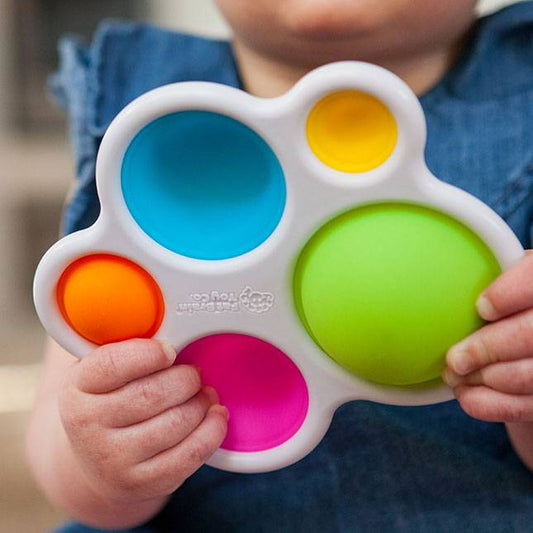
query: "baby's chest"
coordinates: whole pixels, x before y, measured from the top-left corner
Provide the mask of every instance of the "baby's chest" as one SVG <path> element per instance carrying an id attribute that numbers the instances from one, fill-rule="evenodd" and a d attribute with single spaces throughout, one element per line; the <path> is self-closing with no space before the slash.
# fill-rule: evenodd
<path id="1" fill-rule="evenodd" d="M 479 103 L 465 102 L 451 102 L 447 105 L 427 106 L 426 113 L 428 124 L 428 140 L 426 155 L 429 168 L 441 179 L 473 194 L 491 207 L 510 224 L 525 245 L 529 239 L 529 226 L 532 216 L 533 172 L 533 96 L 526 93 L 503 100 Z"/>

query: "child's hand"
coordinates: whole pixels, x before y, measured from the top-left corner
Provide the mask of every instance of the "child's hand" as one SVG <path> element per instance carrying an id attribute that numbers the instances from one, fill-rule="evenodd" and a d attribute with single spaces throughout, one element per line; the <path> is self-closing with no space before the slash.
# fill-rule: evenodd
<path id="1" fill-rule="evenodd" d="M 176 355 L 171 346 L 148 340 L 133 340 L 99 348 L 87 357 L 73 365 L 59 396 L 59 406 L 62 423 L 88 483 L 97 494 L 116 502 L 138 502 L 163 497 L 172 493 L 212 455 L 221 444 L 226 434 L 228 414 L 226 408 L 218 405 L 218 396 L 212 388 L 202 388 L 199 370 L 191 366 L 173 366 Z"/>
<path id="2" fill-rule="evenodd" d="M 443 373 L 443 378 L 452 388 L 463 409 L 472 416 L 481 420 L 499 422 L 533 422 L 533 251 L 531 251 L 511 269 L 500 276 L 483 294 L 478 301 L 478 311 L 483 318 L 491 322 L 450 349 L 447 355 L 447 367 Z"/>

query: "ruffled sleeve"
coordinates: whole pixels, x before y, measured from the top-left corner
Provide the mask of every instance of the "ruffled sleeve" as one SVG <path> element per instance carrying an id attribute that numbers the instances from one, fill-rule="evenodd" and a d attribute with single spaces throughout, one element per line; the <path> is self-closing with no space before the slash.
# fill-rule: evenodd
<path id="1" fill-rule="evenodd" d="M 230 44 L 226 41 L 209 39 L 165 30 L 146 24 L 113 20 L 108 20 L 101 23 L 90 46 L 75 36 L 67 36 L 59 42 L 60 67 L 50 79 L 50 90 L 56 101 L 68 113 L 70 129 L 76 164 L 76 183 L 65 210 L 63 220 L 63 232 L 68 233 L 90 226 L 98 218 L 99 206 L 95 181 L 96 157 L 103 135 L 116 115 L 133 100 L 147 91 L 166 84 L 184 81 L 207 81 L 240 87 L 241 83 Z"/>
<path id="2" fill-rule="evenodd" d="M 88 227 L 95 221 L 99 213 L 99 204 L 96 192 L 95 177 L 96 156 L 101 139 L 93 134 L 90 130 L 89 108 L 89 99 L 90 91 L 88 79 L 91 68 L 91 60 L 89 48 L 84 45 L 76 36 L 69 36 L 62 39 L 59 44 L 60 65 L 58 71 L 50 78 L 49 83 L 50 92 L 60 107 L 66 111 L 69 118 L 69 130 L 75 158 L 76 180 L 70 196 L 67 202 L 62 221 L 62 231 L 66 234 Z"/>

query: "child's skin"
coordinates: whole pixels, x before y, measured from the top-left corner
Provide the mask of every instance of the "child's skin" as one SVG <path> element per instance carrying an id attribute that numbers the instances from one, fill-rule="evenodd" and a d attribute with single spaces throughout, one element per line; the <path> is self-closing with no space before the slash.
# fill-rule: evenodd
<path id="1" fill-rule="evenodd" d="M 28 456 L 37 479 L 51 501 L 78 520 L 97 527 L 126 528 L 145 522 L 159 511 L 170 495 L 221 445 L 227 430 L 227 410 L 219 405 L 215 390 L 201 388 L 201 377 L 194 367 L 172 365 L 175 355 L 168 345 L 148 340 L 134 340 L 96 349 L 90 356 L 78 362 L 51 341 L 46 352 L 46 363 L 40 393 L 28 434 Z M 276 96 L 288 90 L 302 75 L 318 65 L 342 59 L 367 60 L 396 71 L 419 95 L 433 86 L 443 76 L 474 19 L 475 0 L 327 0 L 218 0 L 219 6 L 235 31 L 234 45 L 243 81 L 249 93 L 267 97 Z M 526 465 L 533 470 L 533 256 L 532 252 L 487 289 L 478 303 L 479 313 L 491 323 L 448 351 L 444 379 L 451 385 L 463 409 L 475 418 L 506 423 L 512 443 Z"/>

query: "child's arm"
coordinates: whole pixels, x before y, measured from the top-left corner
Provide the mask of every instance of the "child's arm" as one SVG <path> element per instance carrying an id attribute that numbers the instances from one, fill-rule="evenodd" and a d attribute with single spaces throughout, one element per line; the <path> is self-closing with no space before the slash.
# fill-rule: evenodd
<path id="1" fill-rule="evenodd" d="M 189 366 L 173 366 L 175 355 L 171 347 L 150 340 L 134 340 L 99 348 L 80 362 L 51 341 L 46 352 L 44 374 L 27 436 L 27 451 L 30 464 L 39 484 L 52 502 L 75 519 L 94 527 L 113 528 L 127 528 L 146 522 L 158 512 L 176 489 L 213 454 L 225 437 L 227 425 L 227 410 L 218 405 L 218 398 L 214 389 L 202 388 L 198 370 Z"/>
<path id="2" fill-rule="evenodd" d="M 484 293 L 478 302 L 478 309 L 481 316 L 491 323 L 476 332 L 452 348 L 447 355 L 448 367 L 443 374 L 443 378 L 452 387 L 463 409 L 476 418 L 489 421 L 506 423 L 508 434 L 517 453 L 529 469 L 533 471 L 533 251 L 528 251 L 526 257 L 498 278 Z"/>

